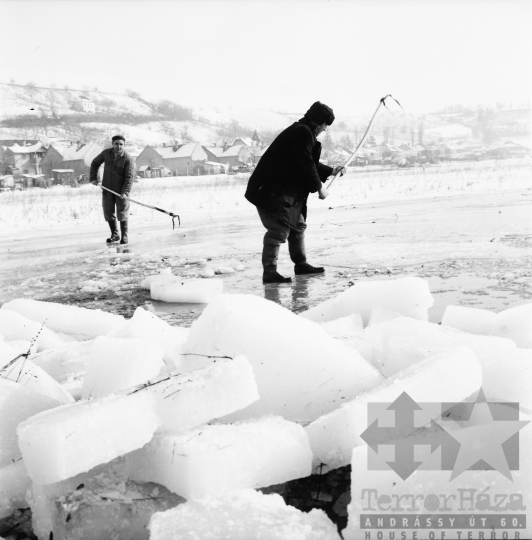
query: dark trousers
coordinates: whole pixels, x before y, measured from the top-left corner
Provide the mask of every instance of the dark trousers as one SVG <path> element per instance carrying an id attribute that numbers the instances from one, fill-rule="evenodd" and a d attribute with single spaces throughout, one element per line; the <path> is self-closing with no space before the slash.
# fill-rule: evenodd
<path id="1" fill-rule="evenodd" d="M 302 264 L 306 262 L 306 258 L 304 240 L 305 232 L 307 225 L 302 214 L 300 214 L 297 223 L 292 227 L 279 219 L 276 215 L 259 208 L 257 208 L 259 216 L 263 224 L 267 231 L 264 236 L 263 242 L 262 263 L 265 269 L 276 269 L 280 245 L 288 240 L 289 253 L 292 261 L 296 264 Z"/>
<path id="2" fill-rule="evenodd" d="M 115 221 L 118 215 L 118 221 L 127 221 L 130 207 L 130 203 L 129 199 L 124 200 L 122 198 L 104 190 L 102 192 L 102 204 L 105 221 Z M 115 211 L 115 206 L 116 208 L 116 214 Z"/>

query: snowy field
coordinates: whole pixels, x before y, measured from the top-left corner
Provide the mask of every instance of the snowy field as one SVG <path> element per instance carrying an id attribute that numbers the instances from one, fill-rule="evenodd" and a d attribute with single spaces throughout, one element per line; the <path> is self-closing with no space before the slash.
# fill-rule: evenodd
<path id="1" fill-rule="evenodd" d="M 350 168 L 348 174 L 336 180 L 326 201 L 320 201 L 314 196 L 309 199 L 309 208 L 337 207 L 384 200 L 399 202 L 411 199 L 441 197 L 479 193 L 501 193 L 517 189 L 528 189 L 531 184 L 530 160 L 526 159 L 494 160 L 473 163 L 446 163 L 406 169 L 376 169 Z M 160 179 L 140 179 L 134 186 L 131 196 L 135 200 L 181 214 L 185 217 L 189 214 L 209 216 L 228 213 L 236 218 L 240 213 L 249 214 L 250 206 L 243 197 L 248 175 L 220 176 L 176 177 Z M 76 189 L 68 187 L 56 186 L 50 189 L 32 189 L 20 192 L 5 192 L 0 194 L 2 212 L 0 216 L 1 234 L 8 234 L 13 230 L 19 232 L 30 228 L 34 230 L 70 224 L 95 224 L 101 221 L 100 190 L 90 184 Z M 163 219 L 152 211 L 132 205 L 134 214 L 133 222 L 158 219 Z"/>
<path id="2" fill-rule="evenodd" d="M 366 447 L 359 442 L 369 401 L 390 402 L 405 390 L 416 401 L 461 402 L 483 386 L 488 398 L 520 401 L 522 419 L 530 419 L 532 367 L 532 287 L 532 175 L 528 159 L 445 164 L 402 170 L 353 170 L 335 181 L 325 202 L 310 196 L 307 243 L 309 262 L 327 268 L 321 276 L 295 276 L 292 284 L 262 285 L 260 258 L 263 230 L 254 207 L 243 198 L 247 175 L 139 180 L 132 193 L 134 199 L 180 214 L 182 225 L 173 230 L 169 216 L 132 204 L 129 246 L 105 246 L 108 229 L 101 215 L 100 189 L 94 186 L 0 193 L 0 354 L 3 363 L 27 349 L 29 341 L 47 321 L 35 344 L 37 354 L 2 371 L 0 397 L 7 396 L 14 415 L 0 416 L 8 436 L 0 440 L 0 535 L 15 539 L 13 531 L 33 531 L 39 540 L 89 534 L 104 536 L 121 521 L 125 507 L 135 515 L 128 526 L 146 540 L 149 517 L 152 540 L 162 540 L 187 529 L 203 538 L 236 519 L 246 538 L 267 538 L 273 527 L 282 538 L 339 539 L 337 529 L 344 529 L 344 538 L 355 538 L 360 507 L 350 494 L 369 485 L 383 491 L 397 481 L 394 471 L 366 471 Z M 492 485 L 485 471 L 468 471 L 454 485 L 430 475 L 433 493 L 472 485 L 482 490 Z M 530 493 L 531 460 L 526 457 L 512 482 L 499 475 L 503 488 Z M 284 245 L 278 262 L 281 274 L 294 274 Z M 400 489 L 418 492 L 416 472 Z M 31 512 L 24 509 L 26 488 L 31 487 Z M 530 447 L 530 435 L 524 431 L 522 449 Z M 181 281 L 197 280 L 185 291 Z M 17 423 L 20 449 L 13 442 Z M 419 433 L 430 441 L 430 429 Z"/>

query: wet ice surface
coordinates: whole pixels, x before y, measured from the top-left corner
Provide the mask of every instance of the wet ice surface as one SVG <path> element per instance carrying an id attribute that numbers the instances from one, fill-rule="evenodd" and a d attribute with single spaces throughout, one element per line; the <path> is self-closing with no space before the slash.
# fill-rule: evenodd
<path id="1" fill-rule="evenodd" d="M 214 270 L 225 267 L 240 268 L 232 274 L 223 274 L 225 292 L 257 294 L 276 302 L 297 313 L 339 293 L 357 281 L 417 276 L 428 280 L 436 303 L 429 313 L 431 322 L 440 322 L 446 304 L 456 304 L 498 310 L 532 301 L 532 223 L 530 219 L 530 189 L 509 192 L 381 202 L 331 207 L 324 205 L 310 209 L 307 236 L 308 262 L 326 267 L 326 273 L 318 276 L 294 276 L 286 245 L 281 248 L 279 272 L 293 276 L 293 284 L 262 285 L 260 259 L 263 229 L 250 204 L 237 214 L 182 215 L 183 227 L 172 230 L 170 221 L 137 224 L 132 217 L 129 247 L 106 246 L 104 240 L 107 235 L 106 225 L 26 230 L 15 236 L 0 236 L 1 277 L 0 302 L 21 297 L 76 304 L 131 316 L 138 305 L 144 306 L 172 324 L 188 326 L 199 316 L 204 306 L 196 304 L 168 304 L 150 301 L 149 292 L 140 288 L 141 279 L 166 268 L 185 278 L 197 278 L 208 268 Z"/>
<path id="2" fill-rule="evenodd" d="M 294 276 L 286 245 L 281 250 L 279 272 L 293 276 L 293 284 L 262 285 L 260 255 L 264 230 L 252 206 L 243 204 L 238 212 L 181 214 L 183 228 L 172 230 L 170 220 L 143 221 L 135 214 L 131 221 L 130 245 L 126 248 L 105 246 L 106 224 L 45 228 L 37 226 L 8 234 L 0 230 L 0 303 L 19 297 L 53 301 L 100 309 L 130 317 L 138 306 L 143 306 L 173 325 L 190 326 L 206 306 L 195 304 L 170 304 L 151 301 L 148 291 L 139 287 L 143 278 L 169 268 L 174 274 L 187 278 L 197 278 L 208 268 L 233 267 L 236 272 L 223 275 L 225 292 L 255 294 L 276 302 L 297 313 L 339 293 L 358 281 L 416 276 L 427 279 L 436 304 L 428 311 L 431 322 L 440 322 L 446 305 L 455 304 L 497 311 L 532 301 L 532 252 L 531 189 L 513 191 L 344 205 L 313 201 L 309 212 L 307 246 L 309 263 L 326 267 L 326 274 L 314 276 Z M 343 467 L 322 476 L 317 475 L 261 490 L 281 494 L 287 502 L 302 510 L 322 507 L 341 529 L 345 526 L 349 499 L 350 467 Z M 20 523 L 30 519 L 27 511 L 21 510 L 23 515 L 12 518 Z"/>

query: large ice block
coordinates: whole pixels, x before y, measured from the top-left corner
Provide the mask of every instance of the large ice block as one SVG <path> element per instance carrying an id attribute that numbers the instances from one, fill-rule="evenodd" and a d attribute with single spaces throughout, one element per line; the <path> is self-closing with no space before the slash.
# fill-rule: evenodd
<path id="1" fill-rule="evenodd" d="M 169 489 L 186 498 L 199 498 L 236 489 L 264 487 L 307 476 L 311 473 L 312 455 L 304 427 L 278 417 L 264 417 L 255 421 L 225 425 L 203 425 L 186 432 L 169 432 L 157 433 L 145 447 L 126 456 L 127 467 L 131 479 L 137 481 L 152 481 L 163 484 Z"/>
<path id="2" fill-rule="evenodd" d="M 54 535 L 54 529 L 58 520 L 60 506 L 58 503 L 60 498 L 70 493 L 84 489 L 98 491 L 115 489 L 120 485 L 124 486 L 127 481 L 127 476 L 125 470 L 125 459 L 121 457 L 93 468 L 86 472 L 79 474 L 57 483 L 43 484 L 32 482 L 26 497 L 30 506 L 32 514 L 32 527 L 39 540 L 49 540 Z"/>
<path id="3" fill-rule="evenodd" d="M 16 312 L 34 321 L 45 324 L 51 330 L 87 339 L 92 339 L 98 336 L 107 334 L 110 330 L 123 324 L 125 320 L 122 316 L 109 313 L 98 310 L 94 310 L 63 304 L 26 299 L 15 299 L 2 305 L 1 309 Z"/>
<path id="4" fill-rule="evenodd" d="M 69 403 L 75 401 L 71 394 L 41 368 L 28 359 L 21 357 L 19 359 L 0 369 L 0 377 L 13 381 L 32 391 L 49 397 L 63 403 Z"/>
<path id="5" fill-rule="evenodd" d="M 395 319 L 374 325 L 364 330 L 364 337 L 372 346 L 373 361 L 385 376 L 392 376 L 413 364 L 436 353 L 441 353 L 459 346 L 468 346 L 474 351 L 482 368 L 482 382 L 484 391 L 488 398 L 503 399 L 520 402 L 523 406 L 532 405 L 532 393 L 526 389 L 532 387 L 531 372 L 532 367 L 530 351 L 523 349 L 518 350 L 513 340 L 483 335 L 474 335 L 449 327 L 401 316 Z"/>
<path id="6" fill-rule="evenodd" d="M 46 484 L 58 482 L 85 471 L 145 445 L 152 437 L 159 424 L 155 411 L 154 397 L 149 393 L 138 392 L 131 394 L 117 394 L 94 400 L 67 404 L 50 411 L 46 411 L 30 418 L 18 426 L 19 446 L 29 474 L 34 482 Z"/>
<path id="7" fill-rule="evenodd" d="M 105 538 L 148 540 L 150 536 L 148 526 L 152 515 L 158 512 L 163 512 L 184 503 L 184 499 L 166 489 L 164 486 L 151 483 L 140 484 L 129 481 L 113 486 L 96 489 L 86 487 L 69 492 L 56 500 L 57 511 L 53 525 L 53 540 L 101 540 Z"/>
<path id="8" fill-rule="evenodd" d="M 337 296 L 327 300 L 300 314 L 303 317 L 318 322 L 325 322 L 355 313 L 361 313 L 365 325 L 367 325 L 373 308 L 384 308 L 388 310 L 395 311 L 407 316 L 422 320 L 428 320 L 428 309 L 433 305 L 434 301 L 429 289 L 428 282 L 420 278 L 414 277 L 406 277 L 392 280 L 380 280 L 359 282 Z"/>
<path id="9" fill-rule="evenodd" d="M 153 275 L 147 276 L 141 281 L 140 286 L 147 290 L 151 290 L 151 284 L 155 282 L 170 284 L 172 283 L 181 282 L 182 278 L 181 278 L 170 273 L 161 273 Z"/>
<path id="10" fill-rule="evenodd" d="M 380 373 L 355 351 L 331 337 L 317 324 L 300 317 L 275 303 L 253 295 L 222 294 L 206 307 L 199 319 L 193 323 L 189 337 L 183 347 L 183 353 L 191 356 L 183 356 L 181 370 L 188 371 L 211 364 L 214 360 L 204 356 L 235 356 L 243 354 L 252 364 L 260 397 L 258 401 L 234 415 L 229 416 L 231 420 L 255 417 L 264 414 L 278 414 L 290 420 L 309 421 L 339 406 L 344 400 L 348 400 L 363 390 L 378 384 L 381 380 Z"/>
<path id="11" fill-rule="evenodd" d="M 496 313 L 486 309 L 467 307 L 461 306 L 447 305 L 442 318 L 442 325 L 455 328 L 469 333 L 483 335 L 499 335 L 499 325 Z"/>
<path id="12" fill-rule="evenodd" d="M 16 430 L 18 425 L 25 420 L 41 412 L 62 405 L 59 401 L 37 393 L 28 390 L 18 383 L 0 377 L 0 467 L 7 465 L 20 458 L 21 454 L 18 443 Z"/>
<path id="13" fill-rule="evenodd" d="M 64 340 L 58 335 L 46 326 L 27 317 L 15 311 L 0 309 L 0 333 L 7 341 L 22 340 L 35 341 L 38 351 L 55 348 L 59 348 L 65 345 Z"/>
<path id="14" fill-rule="evenodd" d="M 500 335 L 514 340 L 518 347 L 532 349 L 532 302 L 522 305 L 507 309 L 498 313 L 497 316 L 499 327 Z"/>
<path id="15" fill-rule="evenodd" d="M 417 363 L 387 379 L 377 387 L 360 394 L 354 399 L 332 412 L 319 418 L 306 427 L 314 456 L 314 466 L 319 466 L 322 472 L 349 464 L 352 448 L 365 442 L 359 437 L 368 426 L 368 403 L 375 402 L 393 403 L 404 393 L 416 402 L 455 402 L 460 401 L 480 389 L 482 382 L 481 367 L 473 351 L 467 347 L 461 347 L 436 355 Z M 409 429 L 406 424 L 403 429 Z"/>
<path id="16" fill-rule="evenodd" d="M 434 438 L 430 430 L 421 430 L 406 439 L 406 447 L 415 444 L 416 462 L 422 462 L 419 468 L 403 481 L 391 468 L 385 467 L 368 470 L 368 459 L 373 458 L 373 451 L 366 445 L 356 447 L 353 451 L 351 462 L 351 501 L 348 507 L 349 520 L 348 525 L 342 532 L 343 540 L 365 540 L 378 537 L 379 532 L 386 531 L 384 538 L 416 538 L 420 540 L 439 538 L 531 538 L 532 500 L 532 430 L 526 425 L 519 433 L 519 470 L 511 470 L 512 479 L 507 478 L 497 470 L 466 470 L 451 481 L 451 469 L 455 461 L 451 459 L 448 470 L 442 470 L 442 448 L 446 448 L 443 460 L 448 461 L 451 450 L 445 438 L 435 451 Z M 488 524 L 491 516 L 506 519 L 506 526 L 493 529 Z M 526 528 L 511 526 L 515 514 L 526 517 Z M 451 434 L 471 430 L 470 441 L 474 438 L 474 428 L 450 429 L 445 426 Z M 384 529 L 389 523 L 384 515 L 395 517 L 395 526 Z M 445 516 L 454 518 L 453 526 Z M 522 414 L 520 420 L 532 420 Z M 383 521 L 380 528 L 377 521 L 379 517 Z M 380 455 L 386 448 L 379 446 Z M 409 519 L 403 527 L 403 518 Z M 442 520 L 443 526 L 438 524 L 438 519 Z M 486 526 L 482 526 L 482 516 L 485 522 Z M 430 527 L 426 520 L 431 518 Z M 459 519 L 464 526 L 458 526 Z M 473 518 L 471 527 L 469 518 Z"/>
<path id="17" fill-rule="evenodd" d="M 320 323 L 322 328 L 333 337 L 340 338 L 359 337 L 363 329 L 363 323 L 361 315 L 358 312 L 350 315 L 322 323 Z"/>
<path id="18" fill-rule="evenodd" d="M 164 357 L 165 361 L 169 363 L 176 363 L 182 346 L 188 336 L 189 330 L 186 328 L 172 326 L 154 314 L 147 311 L 139 306 L 135 311 L 132 318 L 126 322 L 123 326 L 112 330 L 107 337 L 122 338 L 137 338 L 146 340 L 156 344 L 163 349 Z"/>
<path id="19" fill-rule="evenodd" d="M 286 504 L 279 494 L 265 494 L 249 489 L 244 489 L 225 494 L 187 502 L 171 510 L 154 514 L 149 524 L 150 540 L 168 540 L 172 539 L 189 540 L 341 540 L 336 527 L 322 510 L 314 509 L 306 513 Z"/>
<path id="20" fill-rule="evenodd" d="M 22 458 L 10 464 L 0 468 L 0 520 L 5 517 L 11 515 L 15 509 L 27 507 L 25 496 L 27 490 L 30 486 L 31 482 L 24 465 Z"/>
<path id="21" fill-rule="evenodd" d="M 47 350 L 31 356 L 32 362 L 39 366 L 58 382 L 76 399 L 80 399 L 83 380 L 92 350 L 94 339 L 81 342 L 76 341 L 66 344 L 64 348 Z"/>
<path id="22" fill-rule="evenodd" d="M 252 367 L 248 360 L 242 355 L 234 358 L 220 359 L 213 365 L 185 374 L 173 373 L 155 380 L 142 391 L 153 393 L 157 399 L 157 412 L 162 422 L 159 430 L 170 430 L 183 431 L 241 409 L 259 399 Z"/>
<path id="23" fill-rule="evenodd" d="M 88 399 L 100 397 L 144 383 L 157 376 L 163 366 L 163 353 L 161 347 L 151 342 L 136 338 L 126 339 L 101 336 L 95 339 L 83 383 L 81 395 L 83 399 Z"/>
<path id="24" fill-rule="evenodd" d="M 195 279 L 187 280 L 183 279 L 178 282 L 174 281 L 167 282 L 163 281 L 155 281 L 151 283 L 150 289 L 151 299 L 171 303 L 209 303 L 214 298 L 223 292 L 223 279 L 217 278 L 213 279 Z"/>

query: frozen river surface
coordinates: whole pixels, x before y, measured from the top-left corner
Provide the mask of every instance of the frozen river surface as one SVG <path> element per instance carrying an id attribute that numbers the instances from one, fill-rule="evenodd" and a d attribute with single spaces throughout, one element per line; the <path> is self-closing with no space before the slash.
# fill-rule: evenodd
<path id="1" fill-rule="evenodd" d="M 170 219 L 160 213 L 147 221 L 141 210 L 134 209 L 130 224 L 130 245 L 126 248 L 109 248 L 104 244 L 109 232 L 105 223 L 47 227 L 39 224 L 16 231 L 0 231 L 1 302 L 20 297 L 68 303 L 129 315 L 140 305 L 152 310 L 173 324 L 188 326 L 201 312 L 203 305 L 163 304 L 149 300 L 149 292 L 139 288 L 142 278 L 169 266 L 174 274 L 192 278 L 200 276 L 205 269 L 242 268 L 230 274 L 223 274 L 225 292 L 257 294 L 279 303 L 295 312 L 300 312 L 344 290 L 357 281 L 417 276 L 428 280 L 436 303 L 429 313 L 432 322 L 440 322 L 446 304 L 456 304 L 491 309 L 496 311 L 532 301 L 532 189 L 454 195 L 445 197 L 391 200 L 351 205 L 329 205 L 329 199 L 311 207 L 308 220 L 307 247 L 309 263 L 326 267 L 325 274 L 318 276 L 296 276 L 292 284 L 262 285 L 260 255 L 264 230 L 253 207 L 245 203 L 229 211 L 181 213 L 182 227 L 172 230 Z M 294 275 L 287 248 L 282 246 L 278 270 L 285 275 Z M 92 288 L 82 287 L 88 279 L 93 283 Z"/>

